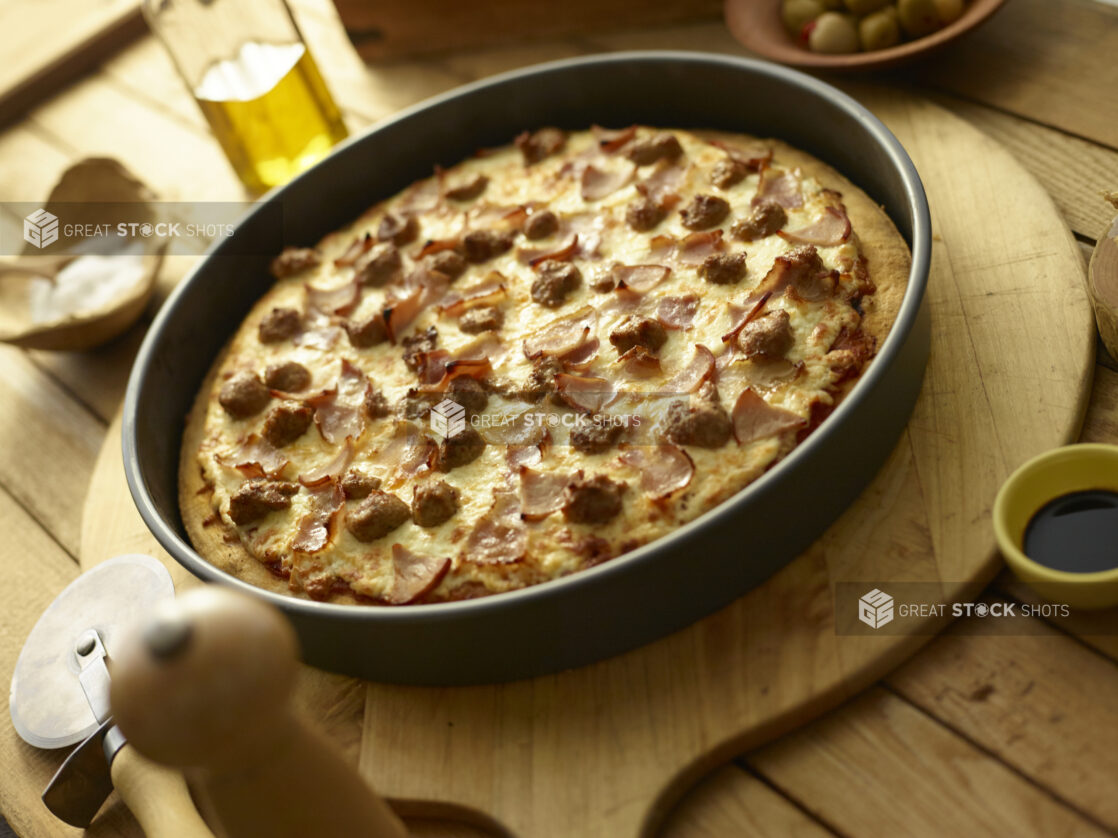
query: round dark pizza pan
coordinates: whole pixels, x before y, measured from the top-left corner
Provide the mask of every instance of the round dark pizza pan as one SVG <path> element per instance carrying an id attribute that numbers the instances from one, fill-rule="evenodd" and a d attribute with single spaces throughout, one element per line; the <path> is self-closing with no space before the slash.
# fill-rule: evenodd
<path id="1" fill-rule="evenodd" d="M 921 385 L 929 348 L 929 318 L 923 302 L 929 267 L 931 235 L 927 201 L 915 167 L 893 135 L 861 105 L 825 83 L 777 65 L 730 57 L 678 52 L 640 52 L 597 56 L 536 66 L 466 86 L 409 109 L 341 145 L 331 156 L 261 202 L 240 222 L 234 235 L 215 246 L 164 305 L 143 343 L 131 375 L 125 403 L 123 445 L 128 484 L 144 521 L 168 552 L 197 577 L 234 586 L 272 602 L 288 615 L 297 629 L 307 663 L 378 681 L 414 684 L 465 684 L 517 679 L 573 667 L 623 652 L 687 625 L 747 592 L 798 555 L 855 499 L 890 453 L 907 422 Z M 184 419 L 210 364 L 253 304 L 271 285 L 266 263 L 282 244 L 308 245 L 429 172 L 434 164 L 452 165 L 480 147 L 504 144 L 523 129 L 549 124 L 580 130 L 594 123 L 619 127 L 633 123 L 722 130 L 781 138 L 836 167 L 883 206 L 913 250 L 910 282 L 895 325 L 866 374 L 832 416 L 785 460 L 737 496 L 665 538 L 587 571 L 527 589 L 476 600 L 399 608 L 343 606 L 305 601 L 258 590 L 214 568 L 193 550 L 184 531 L 177 500 L 177 472 Z"/>

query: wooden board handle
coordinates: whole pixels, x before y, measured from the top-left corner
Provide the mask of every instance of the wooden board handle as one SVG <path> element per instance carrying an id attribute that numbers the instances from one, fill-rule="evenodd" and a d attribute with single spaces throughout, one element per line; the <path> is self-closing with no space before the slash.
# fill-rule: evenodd
<path id="1" fill-rule="evenodd" d="M 194 805 L 182 773 L 147 759 L 129 745 L 124 745 L 117 753 L 111 765 L 111 775 L 114 786 L 129 809 L 136 818 L 148 838 L 214 838 L 213 834 L 202 820 Z"/>
<path id="2" fill-rule="evenodd" d="M 1101 338 L 1107 349 L 1113 357 L 1118 358 L 1118 217 L 1113 222 L 1098 240 L 1089 265 L 1088 285 Z M 1118 210 L 1118 191 L 1105 194 L 1106 199 Z"/>

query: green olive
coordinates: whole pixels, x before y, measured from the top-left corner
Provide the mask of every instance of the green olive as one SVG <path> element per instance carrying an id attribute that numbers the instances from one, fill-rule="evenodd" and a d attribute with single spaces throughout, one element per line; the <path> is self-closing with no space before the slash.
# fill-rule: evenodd
<path id="1" fill-rule="evenodd" d="M 858 34 L 853 20 L 850 16 L 834 12 L 826 12 L 817 19 L 809 35 L 809 47 L 814 52 L 830 54 L 841 54 L 857 52 L 859 48 Z"/>
<path id="2" fill-rule="evenodd" d="M 799 38 L 805 25 L 818 18 L 825 10 L 821 0 L 784 0 L 782 8 L 782 16 L 785 27 L 793 38 Z"/>
<path id="3" fill-rule="evenodd" d="M 962 15 L 964 8 L 964 4 L 963 0 L 935 0 L 936 8 L 941 26 L 945 26 L 955 21 Z"/>
<path id="4" fill-rule="evenodd" d="M 845 0 L 845 7 L 852 13 L 856 15 L 865 15 L 876 11 L 889 4 L 891 0 Z"/>
<path id="5" fill-rule="evenodd" d="M 900 34 L 895 9 L 889 7 L 868 15 L 859 22 L 859 35 L 862 49 L 866 51 L 879 50 L 894 46 L 900 42 Z"/>
<path id="6" fill-rule="evenodd" d="M 826 10 L 836 10 L 840 11 L 844 8 L 844 4 L 843 0 L 821 0 Z"/>
<path id="7" fill-rule="evenodd" d="M 935 0 L 898 0 L 897 6 L 899 21 L 906 34 L 912 38 L 924 37 L 940 28 L 939 15 Z"/>

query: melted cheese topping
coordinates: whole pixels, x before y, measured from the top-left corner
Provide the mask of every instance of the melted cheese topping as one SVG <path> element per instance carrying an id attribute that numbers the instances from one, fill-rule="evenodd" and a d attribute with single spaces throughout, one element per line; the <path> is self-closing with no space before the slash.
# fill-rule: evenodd
<path id="1" fill-rule="evenodd" d="M 449 558 L 449 569 L 429 599 L 507 590 L 562 576 L 660 537 L 738 492 L 796 445 L 797 428 L 739 445 L 734 439 L 716 449 L 684 446 L 696 469 L 687 486 L 660 500 L 640 488 L 641 471 L 621 461 L 616 444 L 603 454 L 580 454 L 566 440 L 580 412 L 546 401 L 536 404 L 494 392 L 474 427 L 493 440 L 510 419 L 547 423 L 551 441 L 533 472 L 561 475 L 604 475 L 627 485 L 621 513 L 603 525 L 569 523 L 561 511 L 523 524 L 524 555 L 506 563 L 479 562 L 465 546 L 502 491 L 518 492 L 520 477 L 509 467 L 507 445 L 491 442 L 476 460 L 445 474 L 431 470 L 403 477 L 388 453 L 402 417 L 398 407 L 419 381 L 403 362 L 400 343 L 355 349 L 340 328 L 344 316 L 320 314 L 306 318 L 307 331 L 297 339 L 264 344 L 257 338 L 259 321 L 275 306 L 308 311 L 307 286 L 334 288 L 353 282 L 354 268 L 333 264 L 357 238 L 374 235 L 385 213 L 413 212 L 419 223 L 419 239 L 401 248 L 405 276 L 414 269 L 425 240 L 458 240 L 466 231 L 493 227 L 502 213 L 519 207 L 548 208 L 560 218 L 560 230 L 546 239 L 530 242 L 520 233 L 508 253 L 469 268 L 448 289 L 458 293 L 498 273 L 508 292 L 499 342 L 460 331 L 454 318 L 429 304 L 403 332 L 402 338 L 436 327 L 438 348 L 469 358 L 473 347 L 485 348 L 493 368 L 486 381 L 506 383 L 506 393 L 527 381 L 534 367 L 521 346 L 559 318 L 590 305 L 597 313 L 598 356 L 575 374 L 606 379 L 622 394 L 602 411 L 639 424 L 629 442 L 661 440 L 668 405 L 689 396 L 656 392 L 691 361 L 699 344 L 719 357 L 718 396 L 728 412 L 748 386 L 769 404 L 811 421 L 813 405 L 831 405 L 840 376 L 826 356 L 839 333 L 859 326 L 853 269 L 860 259 L 856 237 L 817 250 L 825 267 L 838 273 L 838 292 L 819 303 L 774 293 L 764 311 L 786 310 L 795 340 L 782 367 L 751 362 L 721 338 L 731 329 L 731 304 L 741 307 L 791 243 L 776 234 L 747 244 L 734 240 L 729 228 L 750 215 L 761 175 L 754 171 L 726 190 L 711 186 L 711 172 L 727 151 L 685 131 L 674 131 L 683 148 L 681 179 L 670 189 L 680 200 L 652 232 L 634 232 L 625 221 L 626 208 L 640 197 L 639 184 L 668 163 L 636 167 L 623 153 L 604 154 L 590 132 L 570 135 L 564 151 L 528 167 L 513 146 L 488 152 L 440 174 L 444 188 L 483 173 L 490 181 L 480 196 L 468 201 L 439 200 L 435 207 L 413 211 L 441 182 L 434 177 L 371 209 L 353 224 L 320 242 L 321 265 L 281 280 L 255 308 L 232 343 L 208 405 L 205 439 L 197 455 L 217 511 L 251 554 L 290 575 L 292 591 L 324 597 L 338 583 L 365 597 L 388 601 L 398 570 L 391 559 L 394 544 L 415 554 Z M 411 504 L 415 487 L 443 480 L 459 490 L 459 509 L 446 523 L 425 529 L 409 521 L 373 543 L 358 542 L 343 522 L 352 500 L 332 519 L 328 546 L 311 554 L 291 550 L 301 520 L 314 513 L 312 492 L 304 487 L 292 496 L 290 506 L 238 528 L 229 516 L 230 498 L 246 480 L 242 471 L 225 464 L 245 439 L 260 432 L 267 410 L 245 420 L 234 420 L 218 403 L 219 386 L 235 371 L 262 372 L 270 364 L 296 360 L 312 373 L 308 396 L 335 386 L 343 358 L 365 373 L 395 409 L 390 417 L 368 421 L 353 445 L 352 465 L 380 478 L 385 489 Z M 626 376 L 608 337 L 630 314 L 617 293 L 592 288 L 613 264 L 671 266 L 670 276 L 642 297 L 637 312 L 653 319 L 660 298 L 695 294 L 700 301 L 690 329 L 670 331 L 658 354 L 663 375 L 650 380 Z M 721 224 L 725 253 L 746 253 L 746 274 L 740 282 L 720 286 L 702 279 L 697 266 L 662 257 L 651 242 L 655 236 L 687 237 L 680 211 L 697 194 L 717 195 L 730 203 L 730 213 Z M 558 309 L 533 303 L 530 289 L 536 275 L 518 252 L 561 249 L 575 231 L 592 252 L 574 257 L 584 280 Z M 315 425 L 280 451 L 288 461 L 280 476 L 287 481 L 334 460 L 342 443 L 329 444 Z M 784 230 L 800 230 L 821 219 L 836 198 L 819 183 L 797 172 L 804 205 L 788 209 Z M 587 162 L 628 182 L 599 201 L 583 200 L 578 176 Z M 380 288 L 364 286 L 352 319 L 373 315 L 402 293 L 395 282 Z M 418 431 L 438 440 L 425 418 L 412 423 Z M 786 169 L 778 155 L 771 163 L 770 175 Z"/>

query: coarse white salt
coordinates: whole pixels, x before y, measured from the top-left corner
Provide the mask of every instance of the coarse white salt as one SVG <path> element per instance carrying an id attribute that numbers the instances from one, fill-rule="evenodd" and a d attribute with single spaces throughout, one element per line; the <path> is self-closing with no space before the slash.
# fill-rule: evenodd
<path id="1" fill-rule="evenodd" d="M 45 278 L 35 278 L 29 283 L 28 294 L 31 321 L 36 325 L 60 320 L 64 318 L 98 310 L 131 292 L 144 278 L 145 270 L 142 244 L 136 244 L 111 255 L 90 254 L 79 256 L 59 271 L 53 282 Z"/>

